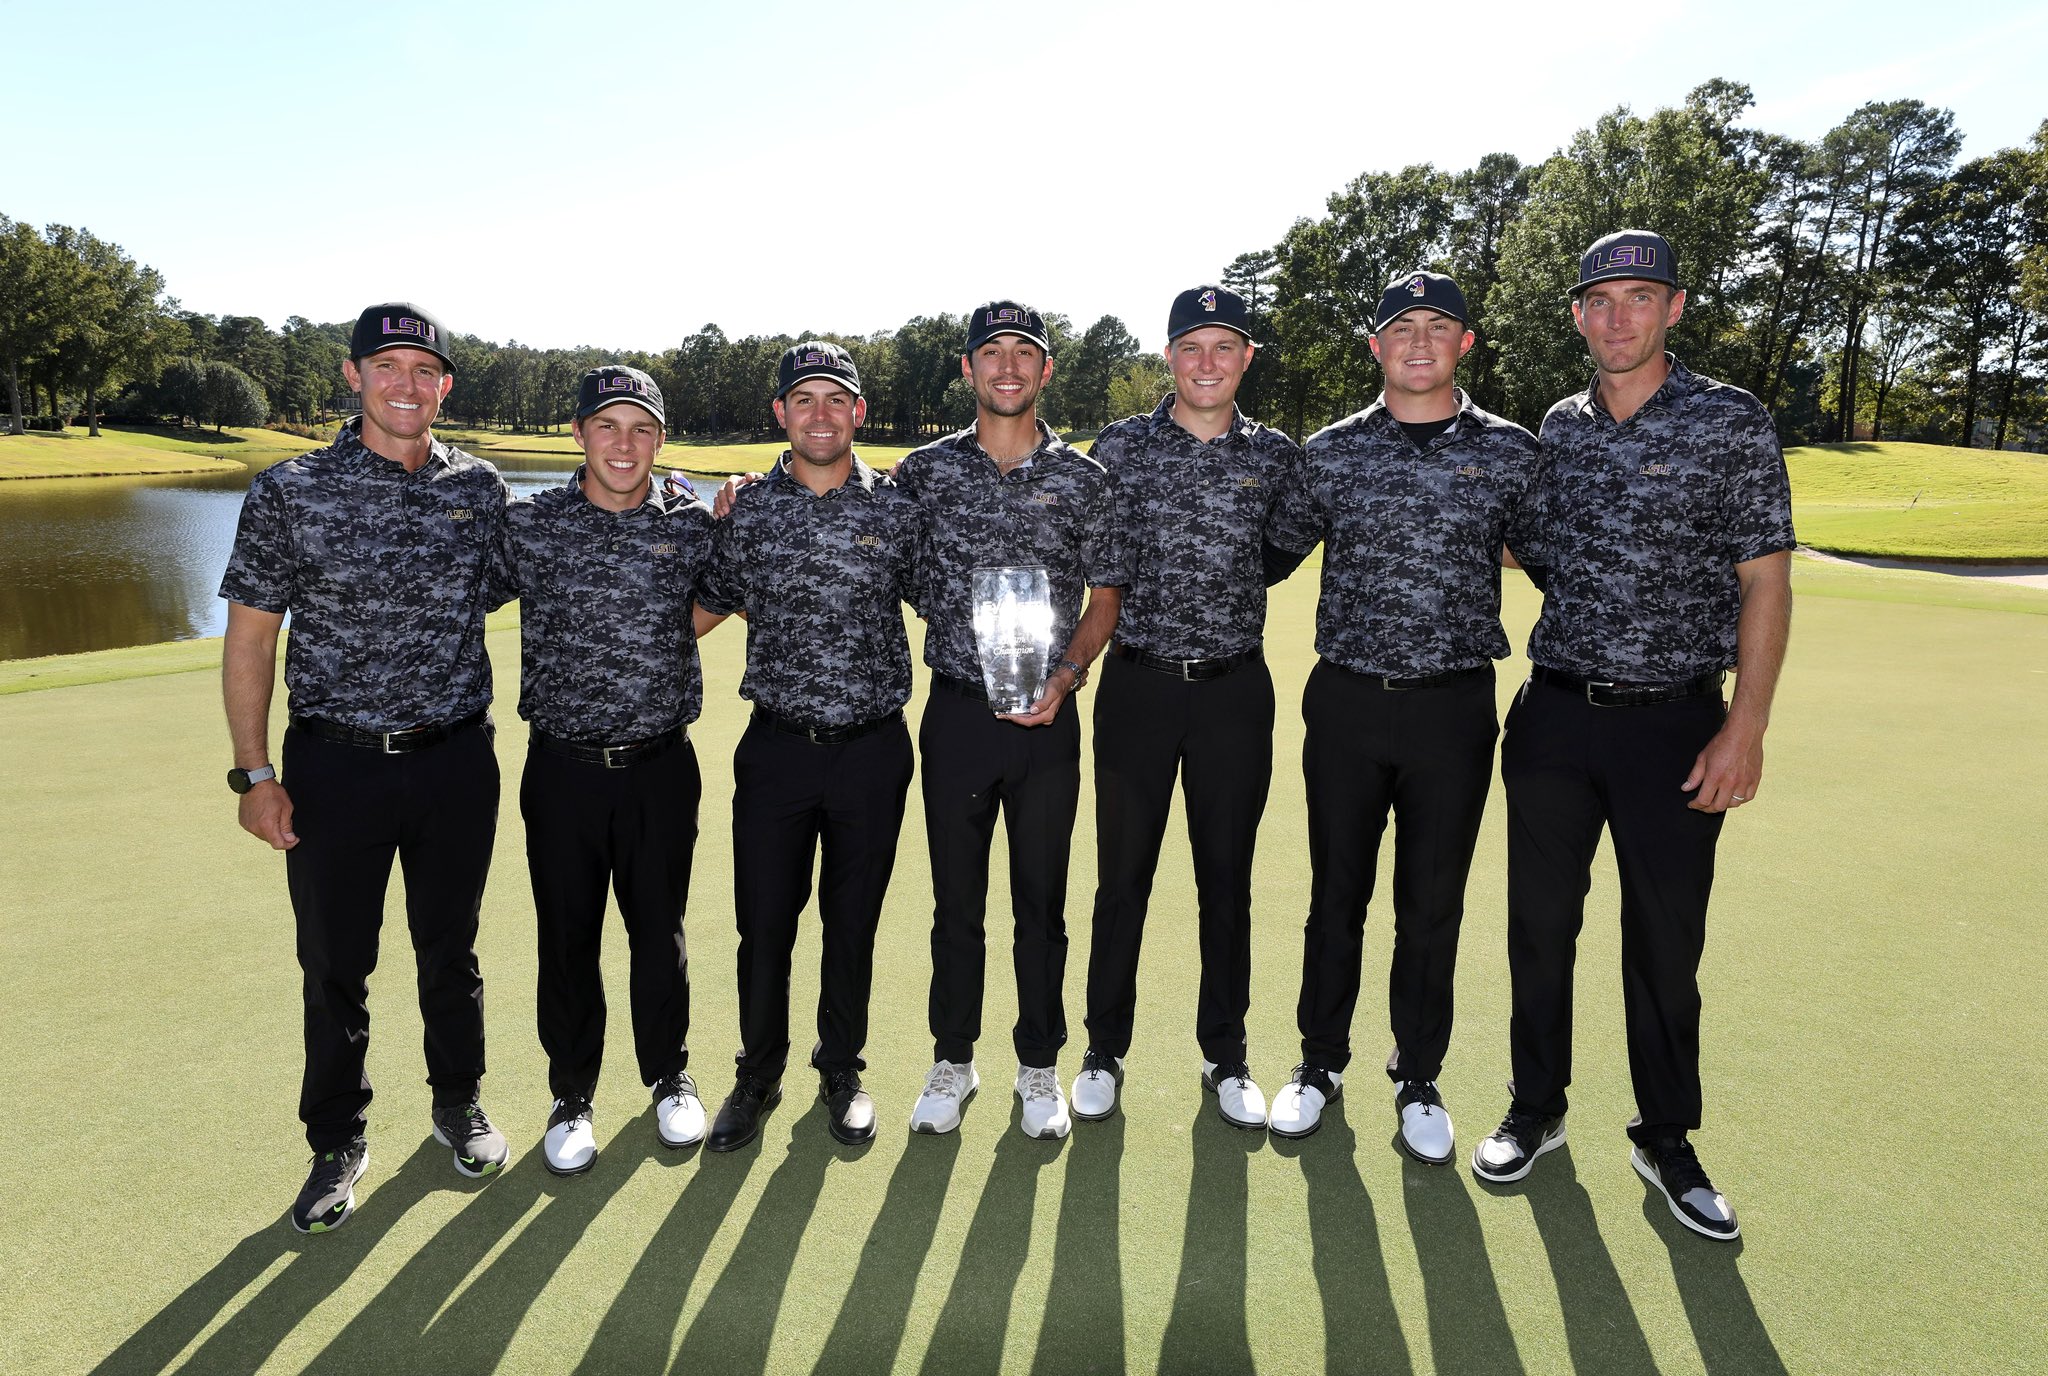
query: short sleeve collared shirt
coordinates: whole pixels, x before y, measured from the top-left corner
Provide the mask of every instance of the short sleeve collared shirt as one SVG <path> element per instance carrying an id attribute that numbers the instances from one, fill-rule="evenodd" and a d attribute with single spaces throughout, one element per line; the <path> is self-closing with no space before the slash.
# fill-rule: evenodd
<path id="1" fill-rule="evenodd" d="M 1794 547 L 1788 475 L 1772 421 L 1762 405 L 1748 392 L 1693 373 L 1672 357 L 1667 381 L 1634 415 L 1619 423 L 1599 404 L 1596 386 L 1559 402 L 1547 413 L 1541 429 L 1543 459 L 1531 514 L 1531 559 L 1549 568 L 1544 603 L 1528 649 L 1534 663 L 1606 682 L 1680 682 L 1734 666 L 1741 595 L 1735 565 Z"/>
<path id="2" fill-rule="evenodd" d="M 702 705 L 702 676 L 692 624 L 692 603 L 711 549 L 712 518 L 708 507 L 689 490 L 673 495 L 658 489 L 632 510 L 612 511 L 591 503 L 582 490 L 583 468 L 566 483 L 509 506 L 503 540 L 503 581 L 494 600 L 516 595 L 521 601 L 522 671 L 519 714 L 552 736 L 595 744 L 643 740 L 697 719 Z"/>
<path id="3" fill-rule="evenodd" d="M 1357 673 L 1417 677 L 1481 666 L 1510 652 L 1500 620 L 1500 553 L 1537 465 L 1537 441 L 1524 428 L 1477 408 L 1460 390 L 1452 425 L 1423 445 L 1410 438 L 1381 400 L 1308 438 L 1299 480 L 1289 484 L 1276 512 L 1269 539 L 1278 547 L 1299 553 L 1324 544 L 1315 649 L 1323 658 Z"/>
<path id="4" fill-rule="evenodd" d="M 848 480 L 828 493 L 813 493 L 790 474 L 787 451 L 771 474 L 740 492 L 730 513 L 716 528 L 713 551 L 699 599 L 709 612 L 747 614 L 747 658 L 740 694 L 761 707 L 809 726 L 844 726 L 873 720 L 903 706 L 911 692 L 911 670 L 902 604 L 912 600 L 921 529 L 917 508 L 893 482 L 855 457 Z"/>
<path id="5" fill-rule="evenodd" d="M 415 472 L 365 446 L 354 418 L 331 445 L 274 465 L 256 476 L 247 492 L 220 596 L 257 610 L 290 613 L 285 672 L 290 712 L 379 733 L 454 722 L 487 708 L 493 680 L 483 641 L 486 597 L 509 492 L 493 466 L 435 440 L 428 460 Z"/>
<path id="6" fill-rule="evenodd" d="M 1233 412 L 1232 426 L 1213 441 L 1200 440 L 1173 419 L 1176 397 L 1169 393 L 1152 413 L 1116 422 L 1101 433 L 1090 452 L 1108 470 L 1129 584 L 1121 605 L 1116 634 L 1118 642 L 1174 659 L 1224 658 L 1261 644 L 1267 607 L 1261 552 L 1268 520 L 1285 478 L 1300 461 L 1302 451 L 1283 434 Z"/>
<path id="7" fill-rule="evenodd" d="M 920 609 L 926 617 L 925 661 L 935 672 L 979 683 L 982 677 L 972 614 L 972 573 L 980 567 L 1039 566 L 1047 568 L 1054 609 L 1053 648 L 1055 655 L 1069 644 L 1080 617 L 1086 587 L 1126 585 L 1129 580 L 1122 564 L 1107 476 L 1101 463 L 1060 440 L 1040 421 L 1040 444 L 1029 457 L 1005 474 L 979 444 L 975 425 L 910 453 L 894 469 L 895 482 L 918 504 L 924 523 L 925 543 L 919 571 Z"/>

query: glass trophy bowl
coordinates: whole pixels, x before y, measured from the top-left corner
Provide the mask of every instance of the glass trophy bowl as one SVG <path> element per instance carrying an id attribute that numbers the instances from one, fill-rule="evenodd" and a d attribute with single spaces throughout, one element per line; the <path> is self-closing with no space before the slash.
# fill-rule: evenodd
<path id="1" fill-rule="evenodd" d="M 1027 712 L 1042 692 L 1050 668 L 1054 619 L 1048 570 L 1041 566 L 978 568 L 972 571 L 974 624 L 984 683 L 992 710 L 1000 714 Z"/>

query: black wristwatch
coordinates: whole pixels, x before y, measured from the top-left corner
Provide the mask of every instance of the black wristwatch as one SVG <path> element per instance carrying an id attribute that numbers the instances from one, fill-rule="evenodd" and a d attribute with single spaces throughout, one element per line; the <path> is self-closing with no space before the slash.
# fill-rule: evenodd
<path id="1" fill-rule="evenodd" d="M 233 793 L 240 795 L 248 793 L 255 784 L 273 779 L 277 776 L 273 765 L 266 763 L 252 770 L 244 770 L 240 768 L 231 768 L 227 774 L 228 785 Z"/>

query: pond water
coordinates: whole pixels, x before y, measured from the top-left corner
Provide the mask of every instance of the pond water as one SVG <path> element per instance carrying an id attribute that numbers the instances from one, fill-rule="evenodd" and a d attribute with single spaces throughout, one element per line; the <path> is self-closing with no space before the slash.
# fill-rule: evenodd
<path id="1" fill-rule="evenodd" d="M 226 604 L 217 595 L 246 490 L 253 474 L 247 472 L 152 477 L 0 481 L 0 661 L 217 635 L 225 628 Z M 574 471 L 574 456 L 497 464 L 513 491 L 521 496 L 562 482 Z"/>

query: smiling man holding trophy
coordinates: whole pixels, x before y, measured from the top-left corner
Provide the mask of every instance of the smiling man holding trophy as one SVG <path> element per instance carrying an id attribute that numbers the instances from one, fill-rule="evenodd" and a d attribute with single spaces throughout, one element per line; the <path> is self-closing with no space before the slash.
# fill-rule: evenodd
<path id="1" fill-rule="evenodd" d="M 1064 1138 L 1072 1124 L 1055 1064 L 1066 1035 L 1062 990 L 1067 946 L 1064 917 L 1069 852 L 1079 793 L 1080 728 L 1072 696 L 1112 634 L 1125 582 L 1106 474 L 1101 465 L 1059 439 L 1036 415 L 1037 398 L 1053 374 L 1048 335 L 1040 314 L 1013 301 L 993 301 L 972 311 L 962 369 L 976 396 L 976 422 L 904 458 L 894 479 L 922 508 L 928 533 L 920 578 L 932 688 L 918 734 L 935 904 L 929 1013 L 936 1058 L 910 1121 L 913 1132 L 936 1134 L 957 1129 L 965 1100 L 979 1087 L 973 1048 L 981 1029 L 989 852 L 999 810 L 1007 830 L 1019 1012 L 1013 1032 L 1023 1133 L 1034 1138 Z"/>

